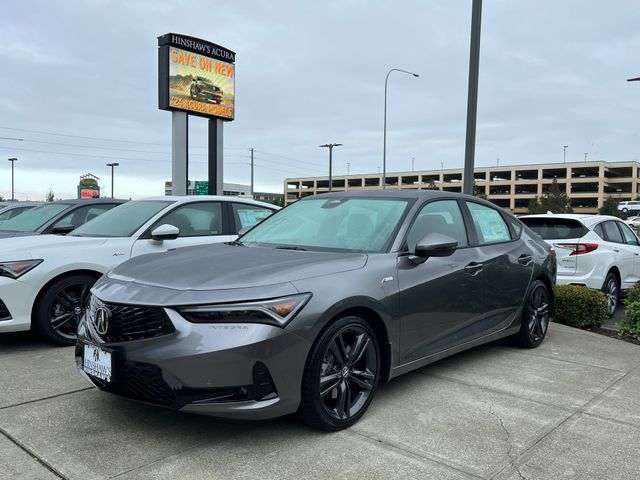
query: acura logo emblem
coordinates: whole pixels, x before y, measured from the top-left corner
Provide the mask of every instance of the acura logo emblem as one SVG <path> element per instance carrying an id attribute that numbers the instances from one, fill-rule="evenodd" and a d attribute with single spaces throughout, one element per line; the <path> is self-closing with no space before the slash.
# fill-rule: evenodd
<path id="1" fill-rule="evenodd" d="M 94 323 L 97 333 L 104 336 L 107 332 L 109 327 L 109 313 L 107 309 L 100 306 L 96 311 Z"/>

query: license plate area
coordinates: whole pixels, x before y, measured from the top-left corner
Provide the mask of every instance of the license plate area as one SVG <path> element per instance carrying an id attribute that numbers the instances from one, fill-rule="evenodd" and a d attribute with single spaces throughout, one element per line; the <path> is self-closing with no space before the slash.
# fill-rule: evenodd
<path id="1" fill-rule="evenodd" d="M 83 352 L 83 368 L 84 372 L 91 376 L 108 383 L 112 382 L 112 352 L 108 350 L 89 344 L 85 344 Z"/>

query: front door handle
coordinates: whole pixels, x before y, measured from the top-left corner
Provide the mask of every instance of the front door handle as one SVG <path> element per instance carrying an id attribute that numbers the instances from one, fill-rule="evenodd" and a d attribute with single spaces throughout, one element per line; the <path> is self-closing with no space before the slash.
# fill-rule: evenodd
<path id="1" fill-rule="evenodd" d="M 532 260 L 532 256 L 527 254 L 523 254 L 518 257 L 518 263 L 519 263 L 526 266 L 530 264 Z"/>
<path id="2" fill-rule="evenodd" d="M 612 248 L 613 251 L 617 253 L 618 253 L 621 251 L 617 248 Z"/>
<path id="3" fill-rule="evenodd" d="M 484 267 L 482 263 L 472 262 L 471 263 L 470 263 L 464 268 L 465 272 L 471 275 L 475 275 L 480 272 L 483 268 Z"/>

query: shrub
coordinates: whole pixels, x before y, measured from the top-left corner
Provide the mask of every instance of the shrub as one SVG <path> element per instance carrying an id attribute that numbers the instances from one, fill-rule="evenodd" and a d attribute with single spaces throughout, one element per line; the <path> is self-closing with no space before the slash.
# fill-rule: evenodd
<path id="1" fill-rule="evenodd" d="M 632 288 L 627 291 L 626 296 L 625 304 L 628 304 L 633 302 L 640 301 L 640 282 L 637 282 Z"/>
<path id="2" fill-rule="evenodd" d="M 618 337 L 629 337 L 635 339 L 636 341 L 640 341 L 640 299 L 632 300 L 628 298 L 625 302 L 626 307 L 625 316 L 625 320 L 616 324 L 619 330 Z M 636 290 L 636 294 L 638 287 L 636 283 L 632 290 Z"/>
<path id="3" fill-rule="evenodd" d="M 586 329 L 599 327 L 608 319 L 607 302 L 605 296 L 601 291 L 585 287 L 570 285 L 557 285 L 554 290 L 555 292 L 555 305 L 553 319 L 557 322 L 574 327 Z"/>

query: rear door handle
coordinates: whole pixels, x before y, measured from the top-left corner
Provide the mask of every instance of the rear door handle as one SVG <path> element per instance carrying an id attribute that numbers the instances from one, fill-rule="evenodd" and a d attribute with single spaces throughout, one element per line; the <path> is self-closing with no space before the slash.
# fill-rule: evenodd
<path id="1" fill-rule="evenodd" d="M 621 252 L 620 251 L 620 250 L 616 248 L 612 248 L 613 251 L 617 253 Z"/>
<path id="2" fill-rule="evenodd" d="M 475 275 L 480 272 L 483 268 L 483 263 L 471 262 L 464 268 L 465 272 L 472 275 Z"/>
<path id="3" fill-rule="evenodd" d="M 522 254 L 522 255 L 518 257 L 518 263 L 519 263 L 526 266 L 526 265 L 530 264 L 532 260 L 532 256 L 527 254 Z"/>

